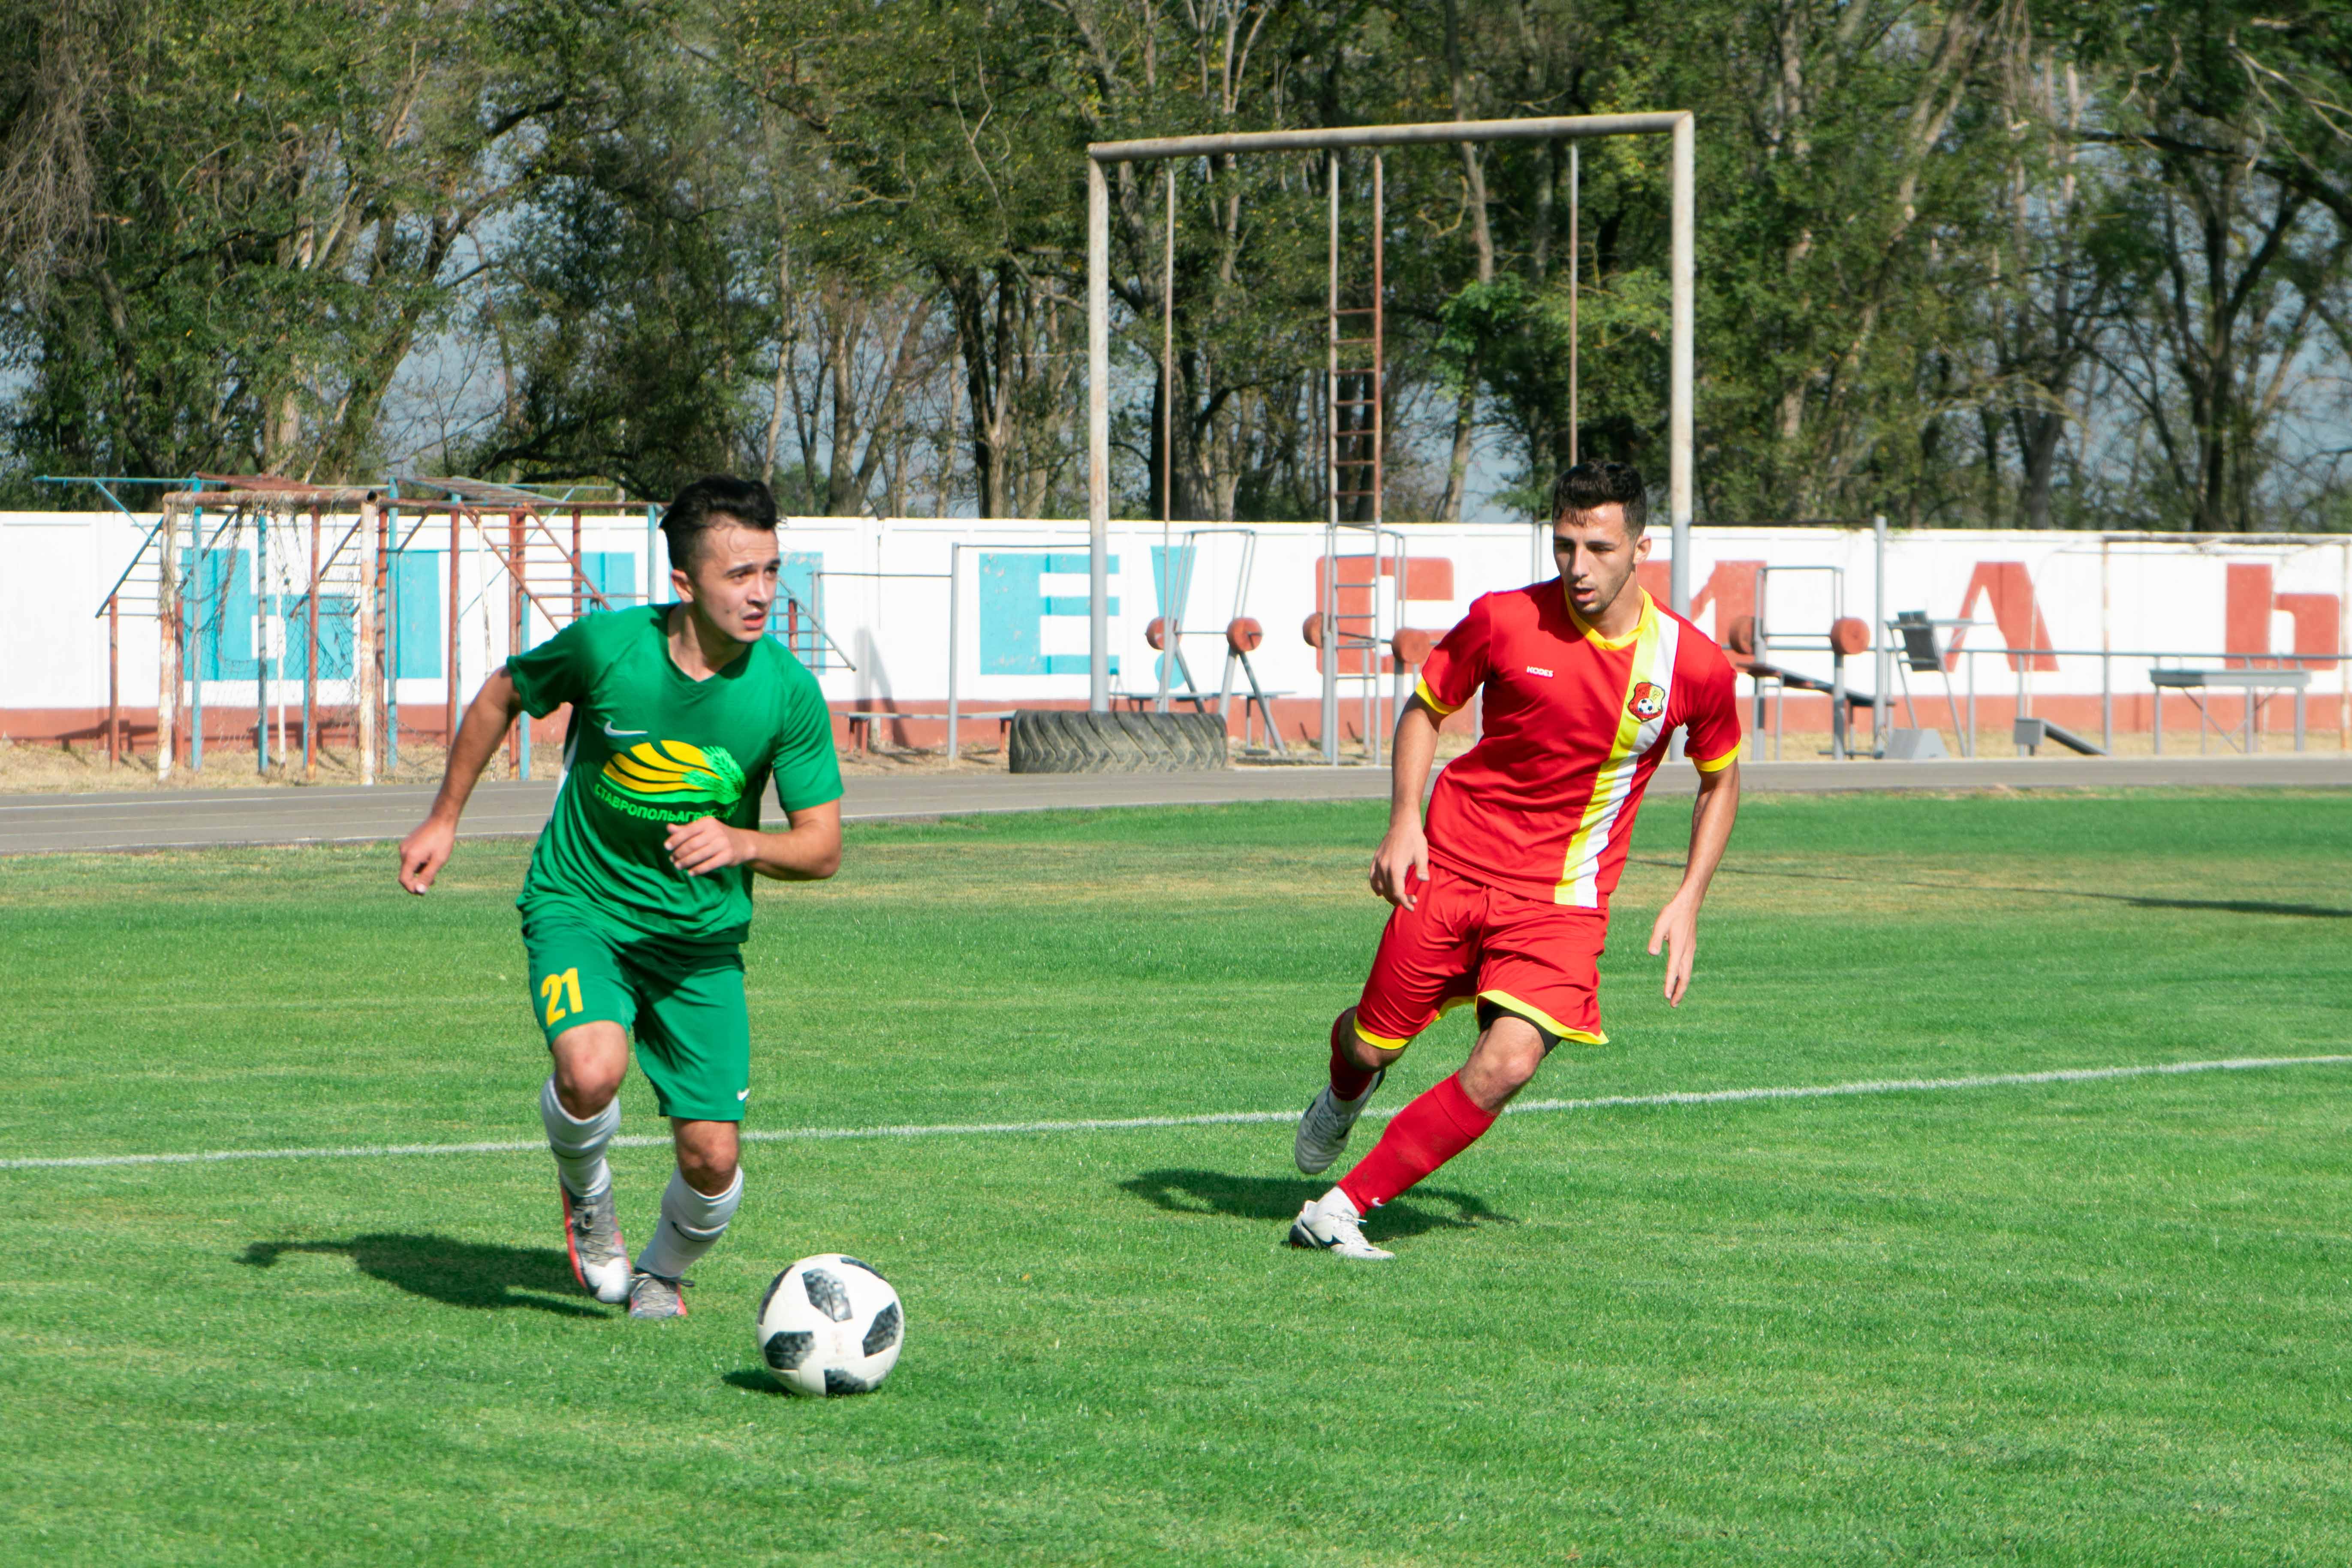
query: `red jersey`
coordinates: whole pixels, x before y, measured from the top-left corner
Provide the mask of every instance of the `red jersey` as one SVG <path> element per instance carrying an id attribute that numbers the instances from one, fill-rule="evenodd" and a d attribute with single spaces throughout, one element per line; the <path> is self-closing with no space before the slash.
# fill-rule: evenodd
<path id="1" fill-rule="evenodd" d="M 1675 728 L 1687 726 L 1686 753 L 1703 772 L 1728 767 L 1741 748 L 1734 671 L 1721 650 L 1690 621 L 1655 604 L 1644 591 L 1637 626 L 1622 639 L 1609 640 L 1577 618 L 1559 578 L 1518 589 L 1482 595 L 1433 650 L 1422 670 L 1417 694 L 1440 715 L 1456 711 L 1483 686 L 1482 739 L 1443 770 L 1429 806 L 1425 829 L 1432 858 L 1470 880 L 1538 900 L 1602 910 L 1621 874 L 1640 799 Z"/>

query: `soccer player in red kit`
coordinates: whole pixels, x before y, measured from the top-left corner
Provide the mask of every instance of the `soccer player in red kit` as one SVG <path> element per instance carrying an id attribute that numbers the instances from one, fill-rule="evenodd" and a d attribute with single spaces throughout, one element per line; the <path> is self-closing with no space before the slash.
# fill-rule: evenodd
<path id="1" fill-rule="evenodd" d="M 1696 913 L 1728 840 L 1738 806 L 1740 739 L 1733 670 L 1720 649 L 1689 621 L 1653 601 L 1635 581 L 1635 565 L 1648 555 L 1642 480 L 1629 465 L 1585 462 L 1563 473 L 1552 495 L 1558 579 L 1482 596 L 1431 654 L 1394 734 L 1391 822 L 1371 864 L 1370 887 L 1394 905 L 1360 1001 L 1332 1024 L 1328 1081 L 1300 1120 L 1295 1162 L 1308 1175 L 1331 1166 L 1388 1067 L 1445 1009 L 1475 1003 L 1481 1032 L 1463 1068 L 1403 1107 L 1370 1152 L 1322 1197 L 1307 1203 L 1288 1233 L 1290 1244 L 1365 1260 L 1394 1256 L 1363 1238 L 1362 1220 L 1479 1139 L 1558 1043 L 1605 1044 L 1595 994 L 1610 894 L 1619 879 L 1642 794 L 1679 727 L 1699 776 L 1688 859 L 1680 887 L 1655 920 L 1648 952 L 1667 952 L 1664 998 L 1677 1006 L 1691 978 Z M 1443 771 L 1423 821 L 1422 805 L 1441 721 L 1484 689 L 1481 741 Z"/>

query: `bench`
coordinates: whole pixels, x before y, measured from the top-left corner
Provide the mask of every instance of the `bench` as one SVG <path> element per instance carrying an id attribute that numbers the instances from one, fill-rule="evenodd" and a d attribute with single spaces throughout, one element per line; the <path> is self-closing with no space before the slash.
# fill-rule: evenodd
<path id="1" fill-rule="evenodd" d="M 2157 689 L 2153 749 L 2161 755 L 2163 734 L 2162 715 L 2163 693 L 2168 689 L 2180 689 L 2189 696 L 2200 715 L 2200 754 L 2206 751 L 2209 734 L 2219 734 L 2226 745 L 2235 745 L 2242 752 L 2252 752 L 2256 739 L 2255 720 L 2264 691 L 2293 692 L 2294 699 L 2294 751 L 2305 750 L 2305 690 L 2311 679 L 2309 670 L 2276 668 L 2200 669 L 2158 668 L 2150 669 L 2151 684 Z M 2234 689 L 2242 692 L 2242 739 L 2233 742 L 2227 728 L 2212 721 L 2202 693 L 2218 689 Z"/>

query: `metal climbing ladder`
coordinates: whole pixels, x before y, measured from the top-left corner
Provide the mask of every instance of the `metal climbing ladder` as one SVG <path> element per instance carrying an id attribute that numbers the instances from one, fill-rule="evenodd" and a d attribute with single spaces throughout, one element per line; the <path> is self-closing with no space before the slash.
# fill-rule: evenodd
<path id="1" fill-rule="evenodd" d="M 1328 226 L 1328 275 L 1325 415 L 1326 533 L 1315 641 L 1322 667 L 1322 752 L 1327 763 L 1339 762 L 1340 686 L 1357 686 L 1367 763 L 1379 763 L 1389 699 L 1384 668 L 1390 637 L 1402 627 L 1401 611 L 1407 576 L 1407 546 L 1402 533 L 1384 527 L 1385 454 L 1384 165 L 1378 152 L 1371 158 L 1370 303 L 1353 306 L 1344 302 L 1340 220 L 1341 156 L 1334 150 L 1326 161 Z"/>

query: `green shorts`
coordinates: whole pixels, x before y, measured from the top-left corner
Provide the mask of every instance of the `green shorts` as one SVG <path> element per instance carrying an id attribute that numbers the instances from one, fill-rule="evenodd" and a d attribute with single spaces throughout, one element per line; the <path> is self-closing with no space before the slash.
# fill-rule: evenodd
<path id="1" fill-rule="evenodd" d="M 637 1061 L 656 1091 L 661 1115 L 693 1120 L 741 1121 L 749 1091 L 749 1026 L 740 947 L 621 935 L 563 910 L 525 912 L 522 926 L 533 1010 L 551 1049 L 557 1037 L 584 1022 L 615 1022 L 634 1034 Z"/>

